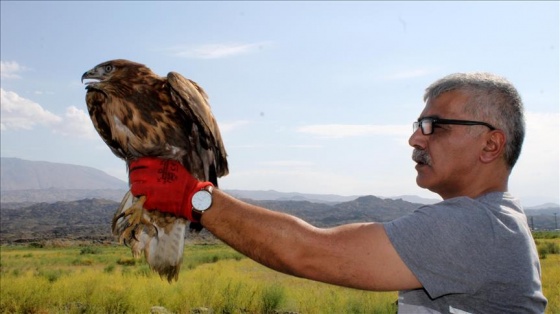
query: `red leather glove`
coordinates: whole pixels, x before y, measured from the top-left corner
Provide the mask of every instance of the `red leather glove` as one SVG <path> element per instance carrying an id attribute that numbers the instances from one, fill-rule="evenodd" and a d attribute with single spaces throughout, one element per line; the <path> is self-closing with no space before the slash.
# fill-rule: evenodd
<path id="1" fill-rule="evenodd" d="M 212 186 L 212 182 L 201 182 L 196 179 L 177 161 L 157 158 L 153 157 L 143 157 L 138 159 L 131 161 L 129 165 L 129 176 L 131 193 L 135 196 L 146 196 L 146 200 L 143 206 L 148 210 L 156 210 L 167 213 L 186 218 L 192 222 L 199 222 L 192 216 L 192 205 L 191 201 L 194 193 L 208 186 Z"/>

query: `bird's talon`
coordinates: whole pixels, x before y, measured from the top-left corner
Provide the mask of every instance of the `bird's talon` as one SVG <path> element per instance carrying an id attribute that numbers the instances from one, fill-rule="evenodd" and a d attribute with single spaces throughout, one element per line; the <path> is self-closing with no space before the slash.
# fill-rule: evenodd
<path id="1" fill-rule="evenodd" d="M 152 223 L 144 217 L 143 209 L 143 205 L 145 201 L 145 197 L 141 196 L 128 207 L 116 215 L 113 220 L 113 230 L 114 234 L 119 235 L 119 242 L 123 243 L 128 246 L 128 242 L 135 241 L 139 241 L 137 237 L 138 232 L 137 231 L 138 228 L 143 228 L 142 224 L 149 225 Z M 121 208 L 125 206 L 126 203 L 121 204 Z"/>

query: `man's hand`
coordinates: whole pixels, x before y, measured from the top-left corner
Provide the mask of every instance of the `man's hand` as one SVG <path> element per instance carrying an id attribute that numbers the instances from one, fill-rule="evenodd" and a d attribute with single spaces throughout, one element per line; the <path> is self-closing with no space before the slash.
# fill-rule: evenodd
<path id="1" fill-rule="evenodd" d="M 137 197 L 143 195 L 147 197 L 144 206 L 147 210 L 156 210 L 167 213 L 186 218 L 192 222 L 199 222 L 193 217 L 191 200 L 194 193 L 213 184 L 209 182 L 201 182 L 196 179 L 178 162 L 173 160 L 161 159 L 153 157 L 143 157 L 138 159 L 131 161 L 129 165 L 129 171 L 130 189 L 132 194 Z"/>

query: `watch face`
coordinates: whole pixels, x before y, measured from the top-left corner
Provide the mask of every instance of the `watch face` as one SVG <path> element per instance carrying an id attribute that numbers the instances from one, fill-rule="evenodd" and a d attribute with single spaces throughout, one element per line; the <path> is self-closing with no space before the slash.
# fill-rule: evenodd
<path id="1" fill-rule="evenodd" d="M 212 197 L 210 192 L 206 190 L 202 190 L 195 193 L 192 198 L 192 205 L 194 209 L 200 211 L 204 211 L 208 209 L 212 204 Z"/>

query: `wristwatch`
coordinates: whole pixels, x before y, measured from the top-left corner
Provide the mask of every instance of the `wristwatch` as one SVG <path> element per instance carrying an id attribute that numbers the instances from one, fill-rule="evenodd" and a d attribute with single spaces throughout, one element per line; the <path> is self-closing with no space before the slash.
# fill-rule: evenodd
<path id="1" fill-rule="evenodd" d="M 213 188 L 212 186 L 208 186 L 208 187 L 202 189 L 193 194 L 192 200 L 191 202 L 193 207 L 193 211 L 200 214 L 204 213 L 207 210 L 212 206 L 212 192 Z"/>

